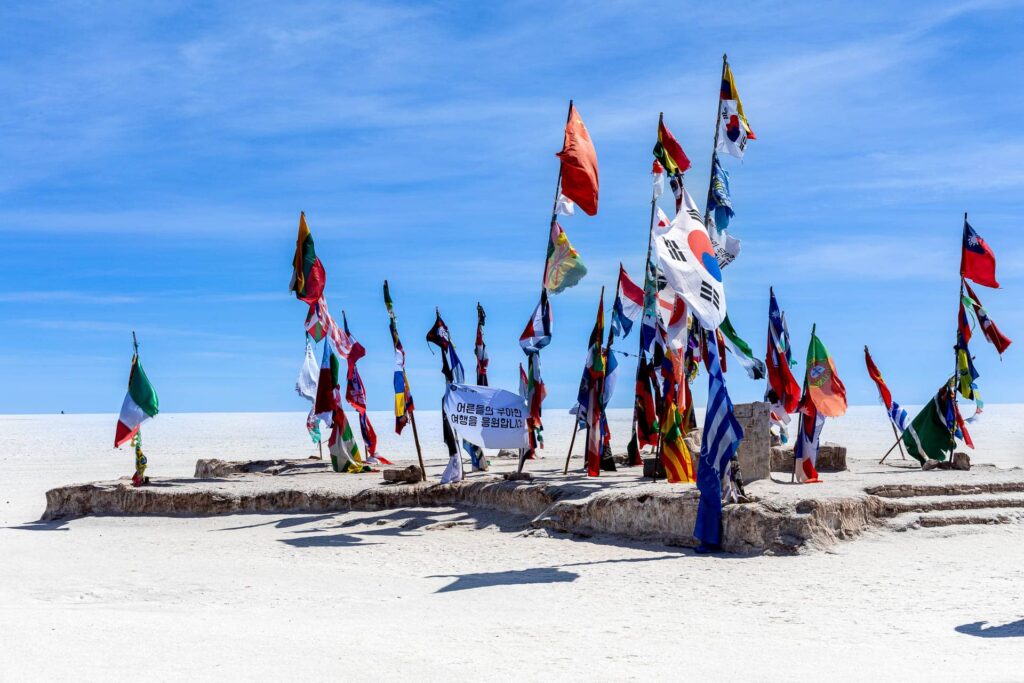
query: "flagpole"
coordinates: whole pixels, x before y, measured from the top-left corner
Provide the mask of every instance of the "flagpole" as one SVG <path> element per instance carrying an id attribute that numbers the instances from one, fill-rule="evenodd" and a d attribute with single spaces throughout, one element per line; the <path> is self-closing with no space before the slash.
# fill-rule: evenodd
<path id="1" fill-rule="evenodd" d="M 799 439 L 803 438 L 803 423 L 805 416 L 801 407 L 797 407 L 800 412 L 798 424 L 798 440 L 794 447 L 793 469 L 790 483 L 795 482 L 795 477 L 797 469 L 796 444 L 799 444 Z M 804 380 L 802 388 L 803 395 L 806 396 L 808 389 L 808 375 L 807 368 L 805 368 Z M 812 344 L 816 333 L 816 323 L 812 324 L 811 342 Z M 802 395 L 801 402 L 803 397 Z"/>
<path id="2" fill-rule="evenodd" d="M 634 387 L 638 386 L 641 378 L 640 374 L 641 368 L 640 359 L 644 357 L 645 353 L 642 334 L 647 292 L 651 274 L 650 263 L 653 241 L 653 230 L 656 214 L 658 197 L 655 183 L 652 182 L 652 191 L 647 246 L 647 252 L 644 265 L 645 276 L 644 281 L 644 305 L 641 310 L 640 323 L 638 331 L 638 360 Z M 632 419 L 632 432 L 636 435 L 637 405 L 638 395 L 635 394 Z M 659 112 L 659 131 L 663 120 L 663 112 Z M 621 261 L 620 263 L 620 279 L 617 285 L 617 297 L 621 281 Z M 637 454 L 642 458 L 640 454 L 641 449 L 637 439 Z M 658 315 L 657 307 L 655 303 L 655 314 Z M 667 175 L 667 169 L 662 171 Z M 660 429 L 658 439 L 660 444 Z"/>
<path id="3" fill-rule="evenodd" d="M 421 449 L 415 418 L 415 410 L 406 405 L 406 413 L 410 418 L 418 460 L 423 480 L 426 481 L 427 475 Z M 384 283 L 385 303 L 391 305 L 387 305 L 390 321 L 394 328 L 393 339 L 393 344 L 397 353 L 397 347 L 400 343 L 397 332 L 397 319 L 393 312 L 389 291 L 388 282 L 386 279 Z M 404 383 L 403 392 L 412 393 L 408 389 L 408 383 L 407 374 L 405 370 L 405 357 L 403 348 L 402 367 L 403 381 Z"/>
<path id="4" fill-rule="evenodd" d="M 711 164 L 709 180 L 709 197 L 714 183 L 715 173 L 715 160 L 717 156 L 717 148 L 719 143 L 721 124 L 720 120 L 721 114 L 721 81 L 725 79 L 727 64 L 727 54 L 723 52 L 722 61 L 722 68 L 720 80 L 720 98 L 716 109 L 714 135 L 713 146 L 711 156 Z M 707 224 L 707 203 L 705 209 L 705 227 Z"/>
<path id="5" fill-rule="evenodd" d="M 896 429 L 895 425 L 890 417 L 889 421 L 894 435 L 897 439 L 897 443 L 899 447 L 901 453 L 902 459 L 906 460 L 906 456 L 902 446 L 902 442 L 901 438 Z M 888 452 L 882 459 L 879 463 L 880 464 L 884 463 L 885 458 L 888 457 Z M 866 354 L 870 356 L 867 344 L 864 348 Z M 881 393 L 880 398 L 881 400 Z"/>
<path id="6" fill-rule="evenodd" d="M 578 418 L 577 420 L 574 415 L 574 429 L 573 433 L 567 454 L 563 475 L 567 475 L 571 457 L 576 437 L 578 433 L 579 429 Z"/>

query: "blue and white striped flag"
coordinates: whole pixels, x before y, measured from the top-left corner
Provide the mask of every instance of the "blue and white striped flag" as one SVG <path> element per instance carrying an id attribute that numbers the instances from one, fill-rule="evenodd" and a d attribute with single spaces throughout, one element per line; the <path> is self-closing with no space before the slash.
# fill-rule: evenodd
<path id="1" fill-rule="evenodd" d="M 707 409 L 705 418 L 697 480 L 700 498 L 694 534 L 705 550 L 719 549 L 721 545 L 722 490 L 721 479 L 729 461 L 734 457 L 739 444 L 743 437 L 743 430 L 734 413 L 733 405 L 728 395 L 718 355 L 717 346 L 713 337 L 707 342 L 709 386 Z"/>
<path id="2" fill-rule="evenodd" d="M 908 414 L 906 410 L 901 407 L 897 402 L 892 401 L 892 405 L 888 412 L 891 421 L 901 434 L 907 427 Z"/>

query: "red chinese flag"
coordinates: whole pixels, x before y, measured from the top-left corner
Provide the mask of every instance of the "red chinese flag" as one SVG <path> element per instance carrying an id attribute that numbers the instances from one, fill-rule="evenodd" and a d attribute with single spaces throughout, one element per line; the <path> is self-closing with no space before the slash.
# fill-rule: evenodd
<path id="1" fill-rule="evenodd" d="M 576 203 L 587 214 L 593 216 L 597 213 L 599 184 L 597 156 L 588 132 L 574 105 L 570 104 L 569 118 L 566 125 L 563 149 L 557 155 L 561 161 L 562 182 L 561 193 Z"/>
<path id="2" fill-rule="evenodd" d="M 864 349 L 866 367 L 869 375 L 876 385 L 878 391 L 881 399 L 884 405 L 887 409 L 891 409 L 892 405 L 892 400 L 891 393 L 880 373 L 869 352 L 866 345 Z"/>
<path id="3" fill-rule="evenodd" d="M 996 288 L 1000 287 L 995 275 L 996 263 L 993 251 L 965 220 L 964 224 L 961 267 L 961 276 L 969 279 L 980 285 Z"/>

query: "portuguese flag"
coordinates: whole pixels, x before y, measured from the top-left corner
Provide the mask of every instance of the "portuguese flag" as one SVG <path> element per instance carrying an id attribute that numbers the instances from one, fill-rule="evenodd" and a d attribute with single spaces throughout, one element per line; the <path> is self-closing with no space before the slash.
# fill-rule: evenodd
<path id="1" fill-rule="evenodd" d="M 115 435 L 114 448 L 119 447 L 131 439 L 138 431 L 143 422 L 156 415 L 159 411 L 159 402 L 156 392 L 143 369 L 136 353 L 133 357 L 127 393 L 121 408 Z"/>
<path id="2" fill-rule="evenodd" d="M 295 254 L 293 260 L 293 273 L 289 291 L 295 292 L 297 298 L 311 305 L 316 303 L 323 293 L 326 277 L 323 266 L 315 252 L 314 242 L 302 211 L 300 218 Z"/>
<path id="3" fill-rule="evenodd" d="M 836 373 L 835 366 L 826 348 L 819 338 L 812 332 L 807 357 L 806 384 L 808 393 L 816 408 L 818 413 L 826 417 L 837 417 L 845 414 L 847 407 L 846 389 Z"/>

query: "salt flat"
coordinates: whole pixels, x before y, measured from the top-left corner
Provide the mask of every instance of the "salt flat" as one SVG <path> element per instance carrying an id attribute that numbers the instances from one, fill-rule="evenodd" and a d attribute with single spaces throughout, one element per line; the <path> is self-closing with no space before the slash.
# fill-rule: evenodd
<path id="1" fill-rule="evenodd" d="M 528 528 L 527 519 L 467 509 L 422 509 L 311 515 L 237 515 L 207 518 L 86 518 L 50 525 L 33 524 L 43 510 L 43 491 L 55 485 L 130 473 L 131 455 L 108 450 L 113 424 L 109 416 L 0 418 L 0 478 L 3 482 L 0 539 L 0 680 L 40 680 L 69 675 L 83 680 L 251 677 L 263 680 L 331 677 L 502 679 L 612 679 L 698 675 L 773 680 L 801 678 L 947 680 L 1019 680 L 1024 653 L 1024 526 L 1009 525 L 872 534 L 828 551 L 792 557 L 703 557 L 682 549 L 600 537 L 584 538 Z M 146 428 L 146 447 L 153 475 L 188 476 L 197 457 L 302 457 L 312 451 L 294 415 L 167 415 Z M 1019 407 L 992 406 L 974 433 L 980 453 L 989 447 L 1001 465 L 1020 464 Z M 876 446 L 838 437 L 842 419 L 823 436 L 850 445 L 852 456 Z M 547 437 L 555 458 L 560 434 L 552 414 Z M 424 418 L 424 441 L 439 449 Z"/>

